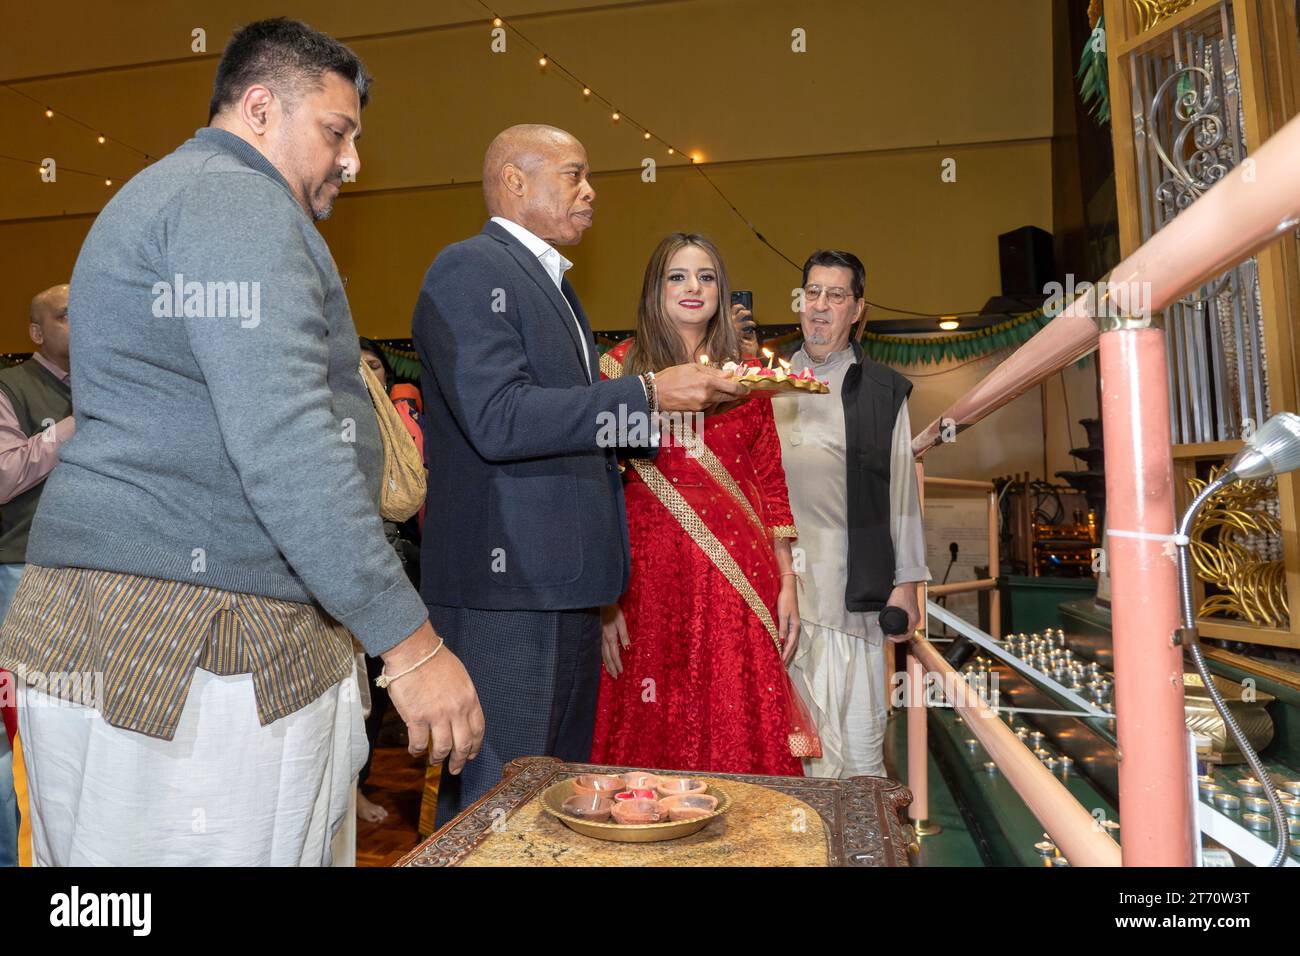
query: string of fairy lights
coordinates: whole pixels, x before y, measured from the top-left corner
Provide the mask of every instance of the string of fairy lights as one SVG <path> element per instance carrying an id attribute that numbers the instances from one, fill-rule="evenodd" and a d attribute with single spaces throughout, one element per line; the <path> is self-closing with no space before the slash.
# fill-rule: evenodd
<path id="1" fill-rule="evenodd" d="M 153 161 L 153 157 L 148 153 L 62 110 L 56 111 L 51 105 L 8 83 L 0 83 L 0 86 L 12 93 L 29 101 L 40 108 L 45 118 L 50 121 L 59 120 L 69 122 L 84 129 L 94 137 L 96 143 L 100 146 L 115 145 L 142 156 L 145 165 Z M 115 183 L 123 181 L 124 177 L 62 165 L 57 165 L 57 171 L 87 176 L 103 180 L 106 187 L 112 187 Z M 47 169 L 42 161 L 0 154 L 0 159 L 32 166 L 40 173 L 45 174 Z"/>
<path id="2" fill-rule="evenodd" d="M 490 15 L 493 29 L 506 29 L 534 51 L 540 69 L 554 72 L 580 89 L 583 99 L 597 101 L 610 111 L 611 122 L 626 125 L 639 131 L 643 140 L 659 144 L 669 157 L 684 157 L 728 206 L 746 225 L 759 241 L 794 268 L 801 269 L 801 265 L 771 243 L 725 194 L 703 167 L 703 158 L 700 152 L 684 150 L 653 130 L 629 116 L 611 100 L 602 95 L 577 76 L 568 68 L 553 58 L 516 26 L 497 16 L 483 0 L 475 0 Z"/>
<path id="3" fill-rule="evenodd" d="M 504 29 L 532 50 L 541 71 L 565 79 L 577 89 L 584 100 L 598 102 L 608 111 L 611 122 L 636 130 L 644 142 L 655 144 L 671 158 L 680 158 L 696 172 L 743 223 L 759 242 L 797 271 L 803 269 L 800 264 L 767 239 L 756 225 L 739 208 L 706 171 L 703 154 L 698 150 L 685 150 L 660 133 L 632 117 L 620 106 L 597 90 L 556 59 L 515 25 L 496 14 L 484 0 L 474 0 L 488 14 L 492 30 Z M 115 145 L 138 155 L 146 166 L 155 159 L 151 154 L 63 110 L 57 110 L 51 105 L 8 83 L 0 82 L 0 87 L 31 102 L 41 109 L 46 119 L 67 121 L 87 131 L 99 146 Z M 897 315 L 937 319 L 945 331 L 959 326 L 958 316 L 976 314 L 972 312 L 942 313 L 926 312 L 900 308 L 865 299 L 870 308 Z M 121 182 L 127 177 L 60 165 L 56 170 L 103 180 L 107 188 Z M 44 162 L 0 153 L 0 160 L 30 165 L 43 175 L 47 171 Z"/>
<path id="4" fill-rule="evenodd" d="M 658 132 L 635 120 L 613 101 L 601 94 L 524 33 L 514 24 L 497 15 L 484 0 L 474 0 L 491 17 L 490 24 L 493 29 L 504 29 L 531 48 L 541 71 L 551 72 L 573 84 L 580 91 L 583 98 L 601 103 L 609 112 L 611 122 L 626 125 L 640 132 L 642 140 L 659 144 L 670 158 L 681 156 L 688 159 L 692 168 L 717 194 L 729 208 L 745 225 L 758 241 L 796 270 L 802 271 L 802 264 L 797 262 L 767 239 L 754 223 L 749 219 L 708 174 L 700 151 L 683 150 Z M 893 314 L 938 319 L 940 329 L 946 331 L 959 328 L 959 316 L 977 314 L 973 312 L 945 313 L 923 312 L 889 306 L 863 297 L 869 307 Z"/>
<path id="5" fill-rule="evenodd" d="M 489 6 L 482 0 L 475 0 L 491 17 L 491 26 L 495 29 L 506 29 L 534 51 L 540 69 L 551 71 L 568 80 L 580 91 L 583 99 L 601 103 L 610 113 L 611 122 L 620 123 L 640 131 L 643 140 L 658 143 L 670 157 L 683 157 L 693 164 L 701 163 L 700 153 L 683 150 L 630 116 L 612 101 L 601 94 L 574 74 L 571 70 L 545 52 L 541 46 L 532 40 L 515 25 L 494 14 Z"/>

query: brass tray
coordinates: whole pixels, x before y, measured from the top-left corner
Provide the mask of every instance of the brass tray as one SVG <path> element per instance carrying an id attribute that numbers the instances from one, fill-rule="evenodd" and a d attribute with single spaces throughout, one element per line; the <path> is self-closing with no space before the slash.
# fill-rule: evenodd
<path id="1" fill-rule="evenodd" d="M 708 784 L 704 793 L 718 798 L 718 807 L 707 815 L 683 821 L 669 821 L 647 824 L 626 824 L 586 821 L 568 815 L 562 809 L 563 802 L 575 793 L 573 777 L 548 787 L 539 797 L 544 810 L 578 833 L 597 839 L 630 843 L 645 843 L 677 839 L 696 833 L 713 820 L 724 815 L 730 809 L 731 799 L 711 780 L 701 777 Z"/>
<path id="2" fill-rule="evenodd" d="M 815 379 L 799 379 L 792 376 L 779 381 L 774 378 L 767 377 L 755 379 L 751 377 L 733 376 L 735 380 L 744 384 L 753 391 L 763 391 L 775 394 L 805 393 L 810 394 L 825 394 L 829 392 L 829 387 L 825 382 Z"/>

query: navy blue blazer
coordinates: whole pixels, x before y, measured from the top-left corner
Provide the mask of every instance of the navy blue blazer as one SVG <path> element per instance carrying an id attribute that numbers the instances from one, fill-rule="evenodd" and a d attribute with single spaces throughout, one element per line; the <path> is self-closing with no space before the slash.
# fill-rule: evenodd
<path id="1" fill-rule="evenodd" d="M 582 306 L 566 278 L 559 290 L 536 257 L 508 231 L 489 221 L 479 235 L 444 248 L 427 271 L 413 316 L 413 337 L 420 358 L 428 489 L 421 562 L 422 594 L 426 603 L 495 610 L 568 610 L 614 603 L 626 588 L 630 565 L 622 486 L 614 447 L 609 447 L 609 416 L 647 415 L 646 395 L 638 377 L 600 381 L 597 349 Z M 590 362 L 585 368 L 580 335 L 586 339 Z"/>

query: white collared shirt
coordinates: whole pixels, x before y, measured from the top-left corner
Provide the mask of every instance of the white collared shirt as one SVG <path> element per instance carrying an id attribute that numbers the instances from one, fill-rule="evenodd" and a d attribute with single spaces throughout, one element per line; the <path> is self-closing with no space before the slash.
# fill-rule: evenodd
<path id="1" fill-rule="evenodd" d="M 563 296 L 562 283 L 564 273 L 574 265 L 556 249 L 544 240 L 519 224 L 500 216 L 495 216 L 490 219 L 509 232 L 537 257 L 540 263 L 553 281 L 568 305 L 567 297 Z M 590 380 L 590 358 L 587 337 L 570 304 L 570 312 L 578 331 L 583 351 L 584 367 Z"/>

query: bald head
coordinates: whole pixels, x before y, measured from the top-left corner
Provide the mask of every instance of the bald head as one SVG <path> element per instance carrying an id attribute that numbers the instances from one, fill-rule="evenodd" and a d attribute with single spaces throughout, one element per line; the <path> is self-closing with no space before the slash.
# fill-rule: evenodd
<path id="1" fill-rule="evenodd" d="M 515 222 L 554 245 L 576 244 L 592 220 L 592 204 L 596 195 L 587 180 L 589 172 L 585 150 L 576 138 L 561 129 L 541 124 L 524 124 L 508 128 L 495 137 L 484 156 L 483 183 L 485 203 L 490 216 L 500 216 Z"/>
<path id="2" fill-rule="evenodd" d="M 509 191 L 504 180 L 509 166 L 528 174 L 534 173 L 550 154 L 556 150 L 577 143 L 576 139 L 566 132 L 555 127 L 539 124 L 522 124 L 508 128 L 497 135 L 489 146 L 484 157 L 483 184 L 485 199 L 490 215 L 500 215 L 502 203 Z"/>
<path id="3" fill-rule="evenodd" d="M 51 287 L 37 294 L 31 301 L 29 309 L 30 323 L 39 324 L 46 316 L 62 312 L 66 313 L 69 284 L 59 284 Z"/>
<path id="4" fill-rule="evenodd" d="M 69 369 L 69 335 L 67 314 L 68 284 L 60 284 L 40 292 L 32 299 L 29 310 L 29 334 L 42 356 L 61 369 Z"/>

